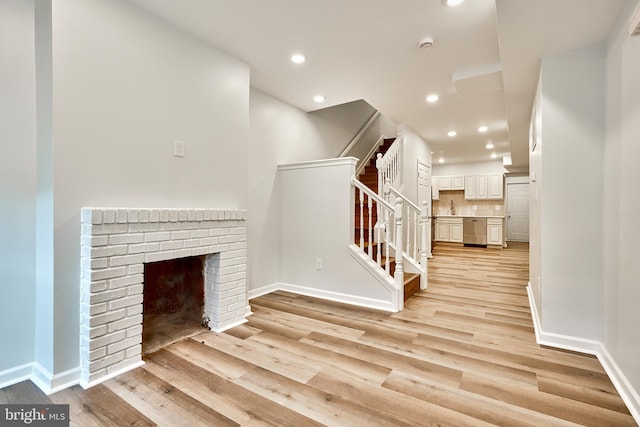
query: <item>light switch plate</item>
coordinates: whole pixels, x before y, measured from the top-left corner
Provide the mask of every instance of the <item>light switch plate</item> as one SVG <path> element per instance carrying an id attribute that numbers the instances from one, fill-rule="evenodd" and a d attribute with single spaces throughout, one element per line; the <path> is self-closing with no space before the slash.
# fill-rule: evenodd
<path id="1" fill-rule="evenodd" d="M 174 156 L 179 157 L 184 157 L 185 155 L 185 142 L 180 140 L 174 140 Z"/>

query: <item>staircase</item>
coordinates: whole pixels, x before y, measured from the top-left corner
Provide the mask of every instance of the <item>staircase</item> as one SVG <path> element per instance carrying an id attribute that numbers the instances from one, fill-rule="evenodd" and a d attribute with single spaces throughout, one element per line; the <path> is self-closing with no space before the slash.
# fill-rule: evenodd
<path id="1" fill-rule="evenodd" d="M 396 138 L 386 138 L 372 157 L 368 165 L 366 165 L 362 173 L 358 176 L 358 180 L 374 192 L 378 193 L 378 172 L 376 166 L 376 159 L 379 153 L 384 155 L 394 142 Z M 420 289 L 420 274 L 409 273 L 404 271 L 404 302 Z M 374 200 L 371 209 L 371 223 L 369 223 L 369 209 L 365 207 L 364 223 L 362 228 L 365 233 L 371 233 L 375 239 L 374 227 L 377 222 L 377 208 Z M 360 240 L 360 233 L 361 229 L 359 207 L 357 199 L 356 201 L 355 230 L 354 234 L 356 245 Z M 377 252 L 382 247 L 378 242 L 371 245 L 367 245 L 367 253 L 371 253 L 373 259 L 377 259 Z M 390 262 L 390 273 L 393 277 L 395 273 L 395 257 L 389 257 Z M 384 264 L 385 257 L 383 252 L 381 256 Z"/>

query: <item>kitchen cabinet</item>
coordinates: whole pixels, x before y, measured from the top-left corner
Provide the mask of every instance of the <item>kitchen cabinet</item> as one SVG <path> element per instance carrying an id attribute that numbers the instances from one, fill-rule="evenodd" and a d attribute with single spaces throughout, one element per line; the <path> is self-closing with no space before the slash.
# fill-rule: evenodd
<path id="1" fill-rule="evenodd" d="M 487 176 L 488 182 L 487 186 L 488 190 L 487 199 L 504 199 L 504 183 L 503 174 L 488 174 Z"/>
<path id="2" fill-rule="evenodd" d="M 463 239 L 463 230 L 462 217 L 438 217 L 436 220 L 436 241 L 449 242 L 457 242 L 462 243 Z"/>
<path id="3" fill-rule="evenodd" d="M 438 182 L 438 186 L 440 191 L 445 190 L 465 190 L 465 177 L 462 175 L 453 175 L 451 176 L 437 176 Z"/>
<path id="4" fill-rule="evenodd" d="M 432 194 L 432 200 L 439 200 L 439 180 L 437 176 L 432 176 L 432 184 L 431 188 Z"/>
<path id="5" fill-rule="evenodd" d="M 496 245 L 503 246 L 503 218 L 487 218 L 487 245 Z"/>
<path id="6" fill-rule="evenodd" d="M 469 200 L 482 199 L 488 199 L 488 176 L 483 174 L 484 175 L 469 175 L 465 176 L 465 199 Z"/>

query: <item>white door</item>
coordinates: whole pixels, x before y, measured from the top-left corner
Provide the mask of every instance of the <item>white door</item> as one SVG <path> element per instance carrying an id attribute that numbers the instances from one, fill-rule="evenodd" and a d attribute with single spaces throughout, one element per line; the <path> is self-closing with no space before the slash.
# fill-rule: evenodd
<path id="1" fill-rule="evenodd" d="M 432 238 L 431 233 L 432 200 L 431 189 L 431 167 L 417 159 L 417 185 L 418 205 L 421 209 L 423 201 L 427 201 L 427 214 L 428 218 L 427 229 L 427 256 L 431 257 L 431 247 L 430 247 Z"/>
<path id="2" fill-rule="evenodd" d="M 509 183 L 507 186 L 507 240 L 512 241 L 518 241 L 529 242 L 529 183 Z"/>

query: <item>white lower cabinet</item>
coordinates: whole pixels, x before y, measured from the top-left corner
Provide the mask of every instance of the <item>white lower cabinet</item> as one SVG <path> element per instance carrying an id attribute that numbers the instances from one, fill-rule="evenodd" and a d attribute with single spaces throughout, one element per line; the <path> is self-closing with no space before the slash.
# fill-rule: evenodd
<path id="1" fill-rule="evenodd" d="M 503 245 L 503 219 L 499 218 L 487 218 L 487 245 Z"/>
<path id="2" fill-rule="evenodd" d="M 435 240 L 445 242 L 457 242 L 462 243 L 463 239 L 463 232 L 462 217 L 438 217 L 436 220 L 436 233 Z"/>

